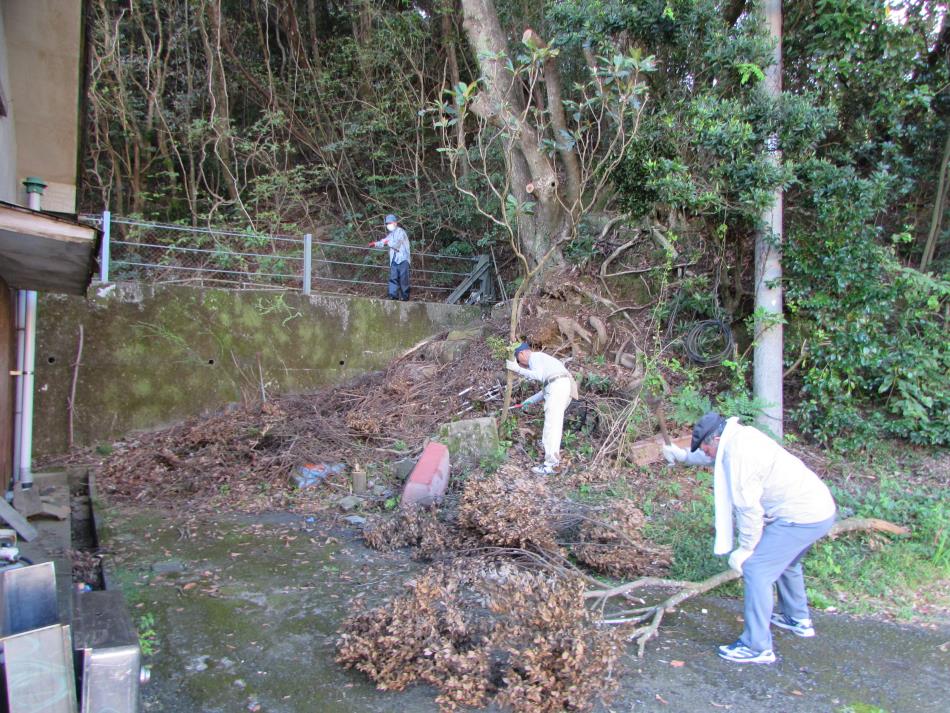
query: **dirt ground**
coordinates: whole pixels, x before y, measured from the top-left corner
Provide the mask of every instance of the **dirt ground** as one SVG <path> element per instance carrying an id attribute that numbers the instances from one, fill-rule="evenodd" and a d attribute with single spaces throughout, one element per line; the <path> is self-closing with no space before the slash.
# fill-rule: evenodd
<path id="1" fill-rule="evenodd" d="M 421 568 L 403 552 L 379 553 L 363 546 L 358 530 L 335 517 L 275 513 L 254 515 L 203 515 L 199 520 L 166 511 L 123 505 L 104 509 L 103 549 L 111 553 L 112 576 L 124 586 L 136 620 L 150 622 L 152 681 L 144 690 L 144 710 L 154 713 L 231 713 L 244 710 L 277 713 L 383 711 L 436 711 L 434 689 L 417 685 L 400 692 L 378 691 L 364 675 L 345 670 L 334 663 L 338 627 L 357 595 L 380 602 L 401 589 L 403 581 Z M 595 711 L 732 712 L 774 711 L 927 713 L 945 710 L 946 681 L 950 680 L 950 626 L 912 627 L 817 613 L 818 638 L 807 640 L 780 633 L 775 637 L 778 660 L 774 665 L 742 667 L 717 658 L 714 647 L 733 640 L 741 628 L 739 601 L 706 597 L 690 601 L 665 619 L 660 636 L 648 644 L 642 660 L 631 648 L 621 659 L 621 668 L 610 673 L 621 682 L 616 696 L 596 704 Z"/>

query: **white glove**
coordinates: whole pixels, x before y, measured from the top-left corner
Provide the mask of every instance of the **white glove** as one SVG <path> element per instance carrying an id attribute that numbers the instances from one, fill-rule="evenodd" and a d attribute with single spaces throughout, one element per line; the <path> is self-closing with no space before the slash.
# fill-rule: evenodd
<path id="1" fill-rule="evenodd" d="M 511 360 L 507 360 L 505 365 L 507 369 L 513 371 L 517 371 L 519 367 L 519 366 L 516 361 Z"/>
<path id="2" fill-rule="evenodd" d="M 688 454 L 684 449 L 674 444 L 665 444 L 662 448 L 663 455 L 667 462 L 672 465 L 676 462 L 685 462 Z"/>
<path id="3" fill-rule="evenodd" d="M 750 550 L 738 548 L 730 554 L 728 561 L 729 567 L 737 572 L 742 573 L 742 569 L 744 562 L 754 553 Z"/>

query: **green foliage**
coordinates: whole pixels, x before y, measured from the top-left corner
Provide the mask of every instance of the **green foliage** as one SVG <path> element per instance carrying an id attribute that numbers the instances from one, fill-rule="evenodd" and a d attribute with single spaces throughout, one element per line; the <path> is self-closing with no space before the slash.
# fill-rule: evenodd
<path id="1" fill-rule="evenodd" d="M 835 709 L 834 713 L 890 713 L 886 710 L 874 705 L 860 702 L 855 702 Z"/>
<path id="2" fill-rule="evenodd" d="M 674 422 L 684 424 L 693 424 L 705 413 L 712 409 L 709 397 L 701 393 L 695 385 L 688 384 L 673 394 L 670 398 L 672 408 L 670 416 Z"/>
<path id="3" fill-rule="evenodd" d="M 724 360 L 723 366 L 727 375 L 727 387 L 715 396 L 715 409 L 727 417 L 737 416 L 745 424 L 754 424 L 767 404 L 760 399 L 751 395 L 747 385 L 748 362 L 741 358 L 737 361 Z M 670 401 L 672 407 L 670 415 L 674 422 L 691 425 L 704 413 L 713 409 L 713 400 L 701 391 L 700 374 L 705 373 L 708 379 L 709 370 L 702 372 L 693 366 L 682 366 L 678 360 L 669 360 L 666 366 L 674 373 L 685 376 L 685 381 L 679 390 L 671 394 Z"/>
<path id="4" fill-rule="evenodd" d="M 584 372 L 581 382 L 585 390 L 593 393 L 604 394 L 609 393 L 613 386 L 612 381 L 610 377 L 591 372 Z"/>
<path id="5" fill-rule="evenodd" d="M 891 247 L 878 244 L 871 217 L 887 200 L 895 178 L 881 173 L 867 179 L 858 179 L 852 171 L 820 163 L 812 168 L 822 181 L 809 195 L 819 220 L 818 241 L 814 232 L 794 231 L 785 253 L 786 270 L 792 281 L 787 292 L 787 309 L 794 323 L 793 344 L 808 339 L 806 367 L 802 375 L 801 399 L 794 414 L 803 431 L 823 441 L 839 439 L 842 447 L 856 446 L 880 433 L 906 438 L 918 444 L 950 445 L 950 348 L 944 315 L 950 293 L 950 281 L 925 275 L 901 266 Z"/>
<path id="6" fill-rule="evenodd" d="M 877 486 L 866 491 L 833 490 L 842 515 L 879 518 L 910 527 L 910 536 L 888 539 L 886 546 L 875 546 L 876 534 L 819 541 L 806 562 L 810 593 L 813 589 L 819 600 L 853 613 L 866 613 L 883 608 L 908 614 L 913 611 L 915 593 L 921 586 L 946 579 L 950 574 L 950 510 L 941 490 L 924 487 L 910 487 L 894 479 L 883 478 Z"/>
<path id="7" fill-rule="evenodd" d="M 508 458 L 508 450 L 511 446 L 511 441 L 500 441 L 499 443 L 491 453 L 483 456 L 479 461 L 480 468 L 487 474 L 494 474 Z"/>
<path id="8" fill-rule="evenodd" d="M 491 354 L 494 359 L 503 360 L 513 359 L 513 352 L 519 343 L 510 343 L 504 338 L 492 335 L 488 335 L 484 338 L 490 350 Z"/>
<path id="9" fill-rule="evenodd" d="M 696 471 L 703 483 L 700 496 L 689 501 L 683 509 L 674 511 L 671 515 L 661 519 L 653 519 L 647 528 L 646 535 L 653 541 L 671 546 L 673 550 L 673 560 L 668 577 L 675 579 L 700 581 L 724 570 L 723 558 L 715 556 L 712 550 L 713 510 L 711 481 L 708 471 Z M 734 594 L 739 591 L 737 587 L 727 588 L 723 591 Z M 670 493 L 658 498 L 662 501 L 668 500 Z"/>
<path id="10" fill-rule="evenodd" d="M 139 643 L 142 655 L 147 657 L 153 655 L 157 650 L 158 634 L 155 628 L 155 619 L 153 613 L 145 613 L 138 619 L 138 635 Z"/>

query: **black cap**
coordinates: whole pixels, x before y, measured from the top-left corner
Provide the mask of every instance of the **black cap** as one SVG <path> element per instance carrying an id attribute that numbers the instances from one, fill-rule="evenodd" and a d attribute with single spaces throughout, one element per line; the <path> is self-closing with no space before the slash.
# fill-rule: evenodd
<path id="1" fill-rule="evenodd" d="M 696 451 L 705 438 L 711 433 L 718 429 L 725 421 L 721 415 L 717 412 L 711 411 L 703 415 L 696 423 L 693 428 L 691 446 L 691 451 Z"/>
<path id="2" fill-rule="evenodd" d="M 522 342 L 519 346 L 515 348 L 514 352 L 514 356 L 516 360 L 519 353 L 530 348 L 529 344 L 526 342 Z"/>

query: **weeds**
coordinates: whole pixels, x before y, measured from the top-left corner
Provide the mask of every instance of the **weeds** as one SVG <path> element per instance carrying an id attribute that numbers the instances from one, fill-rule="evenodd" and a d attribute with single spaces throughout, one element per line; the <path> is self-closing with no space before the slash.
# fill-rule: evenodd
<path id="1" fill-rule="evenodd" d="M 885 519 L 911 527 L 911 535 L 904 538 L 883 540 L 873 535 L 818 543 L 809 558 L 807 570 L 815 603 L 859 614 L 887 611 L 902 619 L 911 619 L 920 614 L 915 610 L 916 590 L 928 584 L 950 578 L 950 555 L 948 551 L 948 533 L 950 529 L 950 509 L 942 495 L 933 488 L 912 488 L 892 478 L 884 478 L 874 489 L 853 493 L 839 488 L 832 489 L 842 514 Z"/>
<path id="2" fill-rule="evenodd" d="M 138 631 L 139 643 L 142 655 L 147 657 L 153 655 L 157 650 L 158 633 L 155 629 L 155 619 L 153 613 L 145 613 L 139 618 L 138 625 Z"/>

